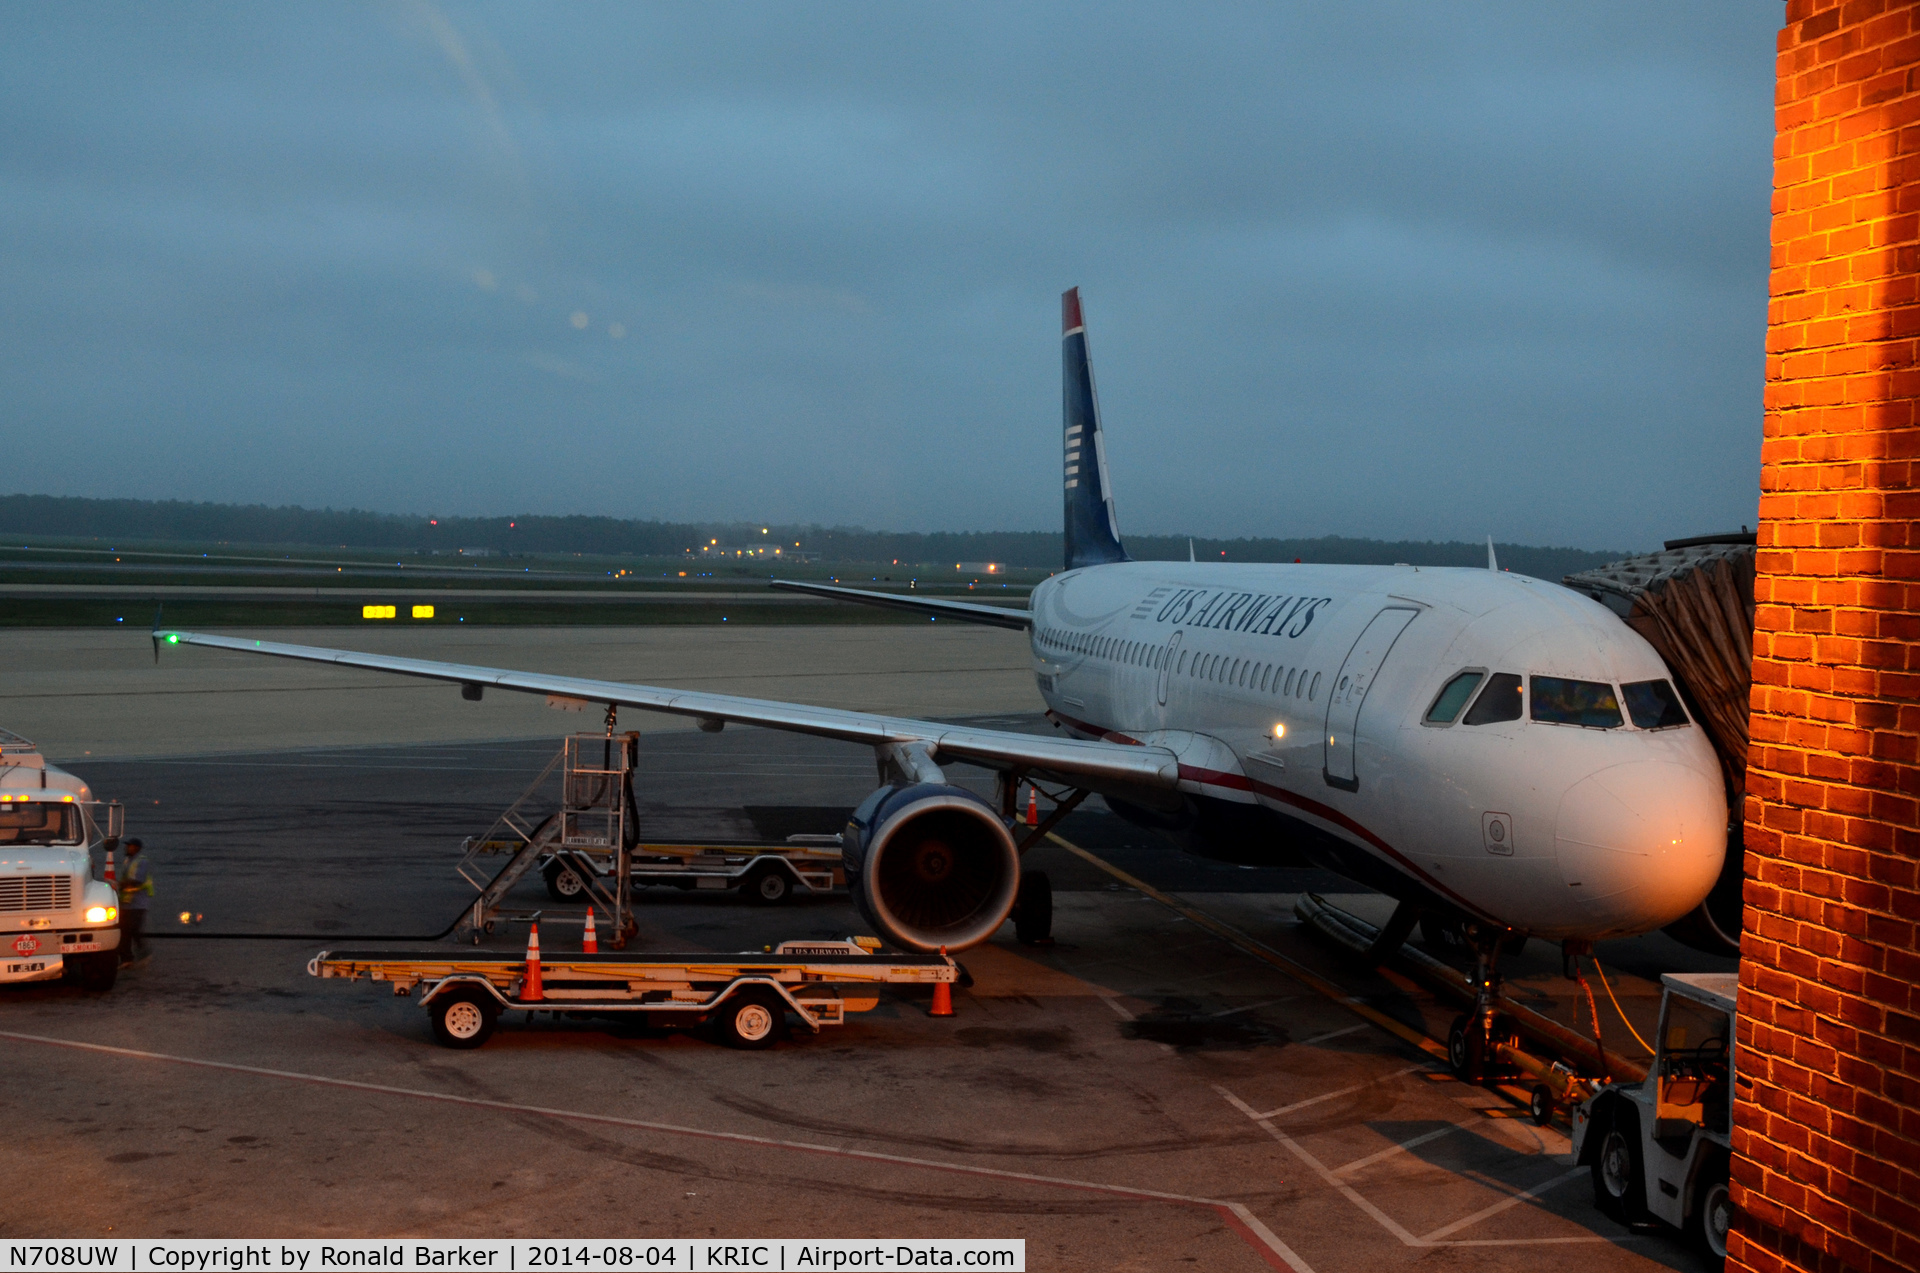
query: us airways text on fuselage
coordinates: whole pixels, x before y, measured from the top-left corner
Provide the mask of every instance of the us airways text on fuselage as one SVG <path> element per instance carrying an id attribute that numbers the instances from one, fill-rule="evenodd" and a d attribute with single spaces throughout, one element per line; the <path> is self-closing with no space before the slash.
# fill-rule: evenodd
<path id="1" fill-rule="evenodd" d="M 1165 601 L 1154 616 L 1154 622 L 1186 627 L 1215 629 L 1296 638 L 1306 632 L 1318 610 L 1333 600 L 1329 597 L 1284 596 L 1212 589 L 1182 588 Z"/>

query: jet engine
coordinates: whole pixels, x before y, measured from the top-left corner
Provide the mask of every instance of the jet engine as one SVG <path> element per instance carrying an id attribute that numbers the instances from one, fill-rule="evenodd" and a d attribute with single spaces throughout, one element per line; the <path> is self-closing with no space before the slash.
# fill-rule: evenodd
<path id="1" fill-rule="evenodd" d="M 850 892 L 857 907 L 882 937 L 902 949 L 919 952 L 957 951 L 986 941 L 1006 920 L 1016 900 L 1021 874 L 1019 854 L 1009 831 L 985 800 L 951 784 L 914 783 L 881 786 L 856 809 L 842 835 L 843 863 Z"/>

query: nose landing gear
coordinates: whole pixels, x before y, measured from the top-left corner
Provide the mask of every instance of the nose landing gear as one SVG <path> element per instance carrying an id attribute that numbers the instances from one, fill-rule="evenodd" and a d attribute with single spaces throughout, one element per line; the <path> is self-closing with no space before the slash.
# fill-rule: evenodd
<path id="1" fill-rule="evenodd" d="M 1474 995 L 1473 1007 L 1453 1021 L 1448 1037 L 1448 1060 L 1464 1081 L 1477 1084 L 1485 1081 L 1493 1067 L 1497 1045 L 1512 1042 L 1516 1031 L 1496 1011 L 1502 983 L 1498 963 L 1503 952 L 1512 949 L 1516 933 L 1469 924 L 1463 929 L 1475 952 L 1475 965 L 1468 984 Z"/>

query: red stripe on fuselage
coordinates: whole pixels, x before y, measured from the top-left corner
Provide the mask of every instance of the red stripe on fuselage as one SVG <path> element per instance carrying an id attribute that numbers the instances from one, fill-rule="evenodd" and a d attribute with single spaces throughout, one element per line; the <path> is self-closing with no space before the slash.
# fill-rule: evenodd
<path id="1" fill-rule="evenodd" d="M 1286 804 L 1343 829 L 1388 857 L 1404 871 L 1469 912 L 1496 923 L 1501 922 L 1466 900 L 1424 871 L 1374 832 L 1343 812 L 1282 788 L 1252 779 L 1245 775 L 1180 764 L 1180 779 L 1249 792 Z M 1105 741 L 1130 745 L 1143 745 L 1142 740 L 1049 710 L 1047 715 L 1080 732 L 1090 734 Z"/>

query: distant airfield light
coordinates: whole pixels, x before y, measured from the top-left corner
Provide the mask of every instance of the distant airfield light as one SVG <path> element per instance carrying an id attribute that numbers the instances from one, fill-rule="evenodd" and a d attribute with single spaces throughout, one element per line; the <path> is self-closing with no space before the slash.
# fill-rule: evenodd
<path id="1" fill-rule="evenodd" d="M 589 324 L 590 320 L 588 315 L 583 311 L 575 311 L 570 317 L 569 321 L 576 330 L 584 330 Z"/>
<path id="2" fill-rule="evenodd" d="M 1272 735 L 1276 740 L 1284 738 L 1286 733 L 1286 727 L 1284 723 L 1276 723 L 1273 728 Z"/>

